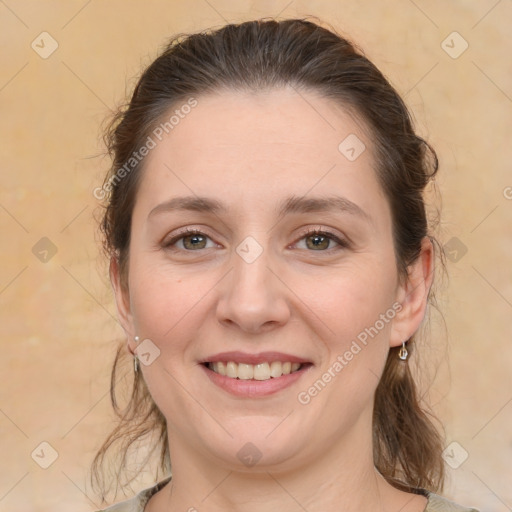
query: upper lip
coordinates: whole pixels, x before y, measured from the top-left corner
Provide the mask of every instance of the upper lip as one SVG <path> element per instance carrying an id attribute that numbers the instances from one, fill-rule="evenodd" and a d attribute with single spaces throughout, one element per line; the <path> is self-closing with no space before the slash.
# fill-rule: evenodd
<path id="1" fill-rule="evenodd" d="M 298 363 L 309 363 L 310 361 L 301 357 L 279 352 L 262 352 L 254 354 L 236 351 L 217 353 L 202 360 L 201 363 L 214 362 L 227 362 L 232 361 L 238 363 L 249 364 L 253 365 L 266 362 L 269 363 L 275 361 Z"/>

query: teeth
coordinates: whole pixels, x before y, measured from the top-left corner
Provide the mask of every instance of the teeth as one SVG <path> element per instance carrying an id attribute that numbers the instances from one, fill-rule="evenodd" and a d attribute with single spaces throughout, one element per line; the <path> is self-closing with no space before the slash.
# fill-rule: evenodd
<path id="1" fill-rule="evenodd" d="M 222 362 L 218 362 L 217 365 L 217 372 L 222 375 L 226 375 L 226 365 Z"/>
<path id="2" fill-rule="evenodd" d="M 270 366 L 270 377 L 274 378 L 279 377 L 282 375 L 282 366 L 281 362 L 277 361 L 273 361 Z"/>
<path id="3" fill-rule="evenodd" d="M 267 380 L 271 377 L 270 370 L 270 366 L 267 362 L 255 365 L 254 366 L 254 374 L 253 378 L 256 380 Z"/>
<path id="4" fill-rule="evenodd" d="M 246 380 L 253 379 L 254 375 L 254 366 L 252 365 L 240 363 L 239 365 L 238 363 L 238 375 L 237 375 L 239 379 Z"/>
<path id="5" fill-rule="evenodd" d="M 254 365 L 230 361 L 228 362 L 219 362 L 209 363 L 208 367 L 216 373 L 233 378 L 237 378 L 241 380 L 250 380 L 252 379 L 262 381 L 280 377 L 294 372 L 301 368 L 301 364 L 297 363 L 274 361 L 270 363 L 266 362 Z"/>
<path id="6" fill-rule="evenodd" d="M 228 362 L 226 365 L 226 376 L 233 378 L 237 378 L 238 376 L 238 369 L 237 365 L 233 362 Z M 215 368 L 212 369 L 215 371 Z"/>

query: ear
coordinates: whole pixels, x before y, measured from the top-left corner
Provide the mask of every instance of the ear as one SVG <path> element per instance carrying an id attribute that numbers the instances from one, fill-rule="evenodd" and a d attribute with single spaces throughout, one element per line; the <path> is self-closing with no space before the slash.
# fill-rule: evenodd
<path id="1" fill-rule="evenodd" d="M 116 303 L 119 321 L 128 339 L 128 348 L 132 354 L 134 345 L 133 341 L 135 329 L 133 319 L 131 312 L 129 293 L 127 286 L 123 286 L 118 259 L 114 256 L 111 256 L 109 271 L 111 284 L 113 289 Z"/>
<path id="2" fill-rule="evenodd" d="M 390 346 L 399 346 L 405 341 L 409 340 L 418 329 L 425 315 L 428 302 L 428 296 L 433 281 L 434 271 L 434 249 L 431 241 L 427 236 L 422 241 L 420 256 L 408 267 L 408 275 L 398 289 L 397 301 L 401 304 L 402 308 L 397 313 L 393 321 L 390 340 Z"/>

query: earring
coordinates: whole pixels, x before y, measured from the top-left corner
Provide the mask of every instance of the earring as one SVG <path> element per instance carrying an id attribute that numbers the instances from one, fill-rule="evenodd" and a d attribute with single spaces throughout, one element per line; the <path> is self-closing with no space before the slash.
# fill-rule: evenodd
<path id="1" fill-rule="evenodd" d="M 406 347 L 406 343 L 407 342 L 403 341 L 402 346 L 399 351 L 398 354 L 399 358 L 403 361 L 407 360 L 408 354 L 407 348 Z"/>
<path id="2" fill-rule="evenodd" d="M 136 354 L 134 352 L 134 370 L 135 374 L 137 374 L 139 369 L 138 360 L 138 358 Z M 135 336 L 134 339 L 137 344 L 140 340 L 141 339 L 137 336 Z"/>

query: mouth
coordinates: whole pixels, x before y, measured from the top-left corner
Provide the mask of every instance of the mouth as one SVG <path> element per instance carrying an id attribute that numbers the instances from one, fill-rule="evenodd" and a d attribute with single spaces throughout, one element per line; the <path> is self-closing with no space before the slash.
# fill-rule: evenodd
<path id="1" fill-rule="evenodd" d="M 249 354 L 238 352 L 226 352 L 203 360 L 200 365 L 211 382 L 228 393 L 238 397 L 253 398 L 264 397 L 278 392 L 292 385 L 304 376 L 308 370 L 313 367 L 313 363 L 292 355 L 275 352 L 269 352 L 257 354 Z"/>
<path id="2" fill-rule="evenodd" d="M 311 363 L 300 363 L 287 361 L 285 362 L 275 360 L 271 362 L 264 362 L 257 364 L 238 363 L 233 361 L 229 361 L 207 362 L 203 363 L 206 367 L 215 373 L 232 379 L 264 381 L 274 379 L 300 371 L 303 367 Z"/>

